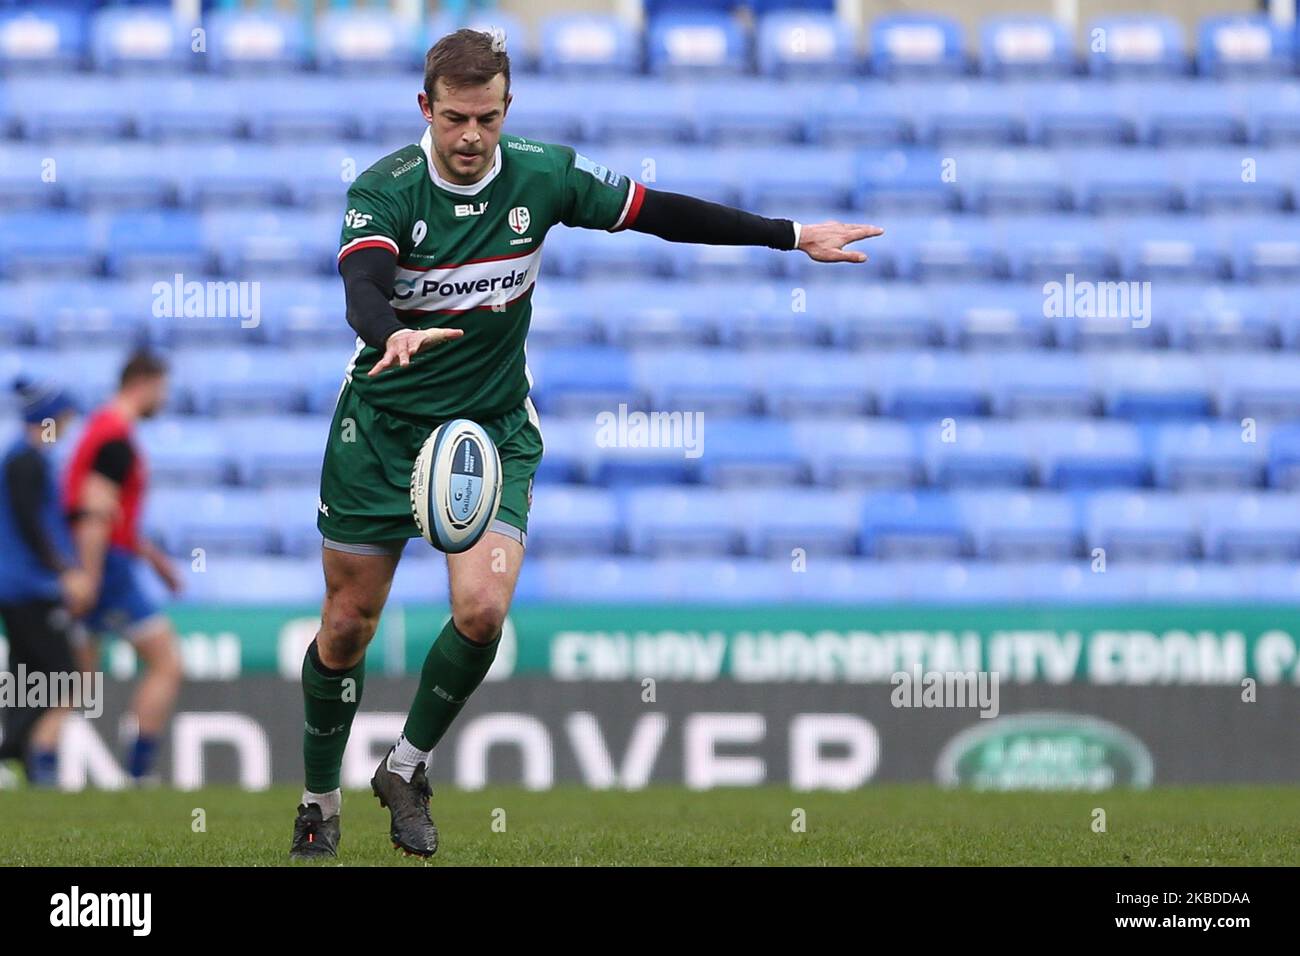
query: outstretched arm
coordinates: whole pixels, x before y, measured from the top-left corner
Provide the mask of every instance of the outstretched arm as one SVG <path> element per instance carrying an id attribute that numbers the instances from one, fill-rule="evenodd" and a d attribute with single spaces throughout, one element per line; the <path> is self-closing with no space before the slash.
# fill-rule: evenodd
<path id="1" fill-rule="evenodd" d="M 633 188 L 642 190 L 639 202 L 623 227 L 660 237 L 668 241 L 717 245 L 748 245 L 802 251 L 818 262 L 864 262 L 868 257 L 862 252 L 844 250 L 846 244 L 883 234 L 883 229 L 870 225 L 846 224 L 835 221 L 805 225 L 786 219 L 771 219 L 738 209 L 680 194 L 648 189 L 634 183 Z"/>

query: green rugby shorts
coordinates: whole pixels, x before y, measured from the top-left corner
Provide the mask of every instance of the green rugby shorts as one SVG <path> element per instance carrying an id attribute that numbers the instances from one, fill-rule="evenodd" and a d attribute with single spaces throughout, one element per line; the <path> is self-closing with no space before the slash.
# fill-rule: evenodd
<path id="1" fill-rule="evenodd" d="M 411 419 L 374 408 L 356 396 L 349 383 L 343 385 L 336 403 L 322 466 L 317 524 L 328 548 L 356 553 L 399 553 L 409 538 L 420 537 L 410 507 L 410 477 L 415 456 L 429 435 L 442 422 Z M 530 397 L 500 417 L 478 422 L 495 443 L 501 458 L 503 482 L 499 511 L 489 530 L 501 532 L 525 545 L 533 479 L 544 450 L 539 421 Z"/>

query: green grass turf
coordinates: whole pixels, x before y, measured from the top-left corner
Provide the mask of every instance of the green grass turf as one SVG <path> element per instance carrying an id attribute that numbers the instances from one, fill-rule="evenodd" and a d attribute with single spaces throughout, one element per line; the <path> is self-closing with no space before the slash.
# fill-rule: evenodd
<path id="1" fill-rule="evenodd" d="M 850 793 L 796 793 L 776 787 L 695 792 L 662 786 L 637 792 L 593 792 L 568 786 L 543 793 L 499 786 L 472 793 L 435 786 L 433 813 L 443 845 L 431 864 L 397 854 L 387 841 L 388 816 L 366 791 L 345 794 L 340 864 L 351 865 L 1262 865 L 1300 864 L 1300 787 L 1217 787 L 1092 794 L 986 794 L 942 791 L 928 786 L 877 786 Z M 21 790 L 0 792 L 0 865 L 285 865 L 298 791 L 280 787 L 258 794 L 217 787 L 188 793 L 167 790 L 66 794 Z M 1105 809 L 1107 833 L 1092 831 L 1093 808 Z M 806 811 L 807 832 L 792 832 L 795 808 Z M 206 812 L 206 833 L 192 832 L 194 809 Z M 505 833 L 493 831 L 494 811 L 504 810 Z"/>

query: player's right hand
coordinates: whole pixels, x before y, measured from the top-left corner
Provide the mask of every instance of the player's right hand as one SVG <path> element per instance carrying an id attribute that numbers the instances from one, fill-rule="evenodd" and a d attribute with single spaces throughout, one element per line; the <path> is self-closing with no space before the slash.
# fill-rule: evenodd
<path id="1" fill-rule="evenodd" d="M 368 374 L 371 378 L 390 367 L 409 365 L 412 356 L 435 346 L 443 342 L 461 337 L 464 333 L 463 329 L 432 328 L 425 330 L 401 330 L 390 335 L 385 344 L 385 353 Z"/>
<path id="2" fill-rule="evenodd" d="M 79 568 L 72 568 L 60 574 L 60 586 L 64 603 L 70 613 L 75 617 L 80 617 L 90 610 L 96 601 L 98 586 L 92 575 L 88 572 Z"/>

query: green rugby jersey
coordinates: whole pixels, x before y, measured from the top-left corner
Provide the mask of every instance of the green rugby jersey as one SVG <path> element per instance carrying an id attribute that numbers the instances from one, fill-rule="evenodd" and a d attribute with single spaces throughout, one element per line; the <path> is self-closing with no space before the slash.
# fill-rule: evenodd
<path id="1" fill-rule="evenodd" d="M 441 420 L 461 416 L 481 420 L 497 417 L 522 403 L 532 383 L 525 361 L 525 342 L 531 315 L 531 294 L 538 274 L 542 244 L 549 229 L 557 224 L 614 231 L 632 224 L 639 210 L 645 187 L 576 153 L 572 148 L 503 135 L 488 174 L 470 187 L 445 182 L 437 173 L 431 157 L 431 135 L 427 130 L 422 140 L 382 158 L 359 176 L 348 190 L 348 207 L 342 231 L 339 261 L 356 249 L 379 246 L 394 249 L 399 263 L 391 302 L 400 321 L 410 328 L 461 328 L 466 334 L 413 357 L 410 367 L 388 369 L 372 379 L 366 375 L 383 353 L 359 340 L 346 373 L 356 394 L 372 406 L 404 415 Z"/>

